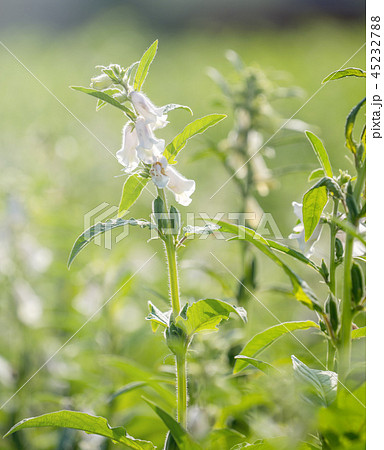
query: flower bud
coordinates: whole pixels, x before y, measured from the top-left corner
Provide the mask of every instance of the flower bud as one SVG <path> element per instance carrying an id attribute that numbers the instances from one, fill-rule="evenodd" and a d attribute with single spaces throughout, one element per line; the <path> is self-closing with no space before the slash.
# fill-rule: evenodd
<path id="1" fill-rule="evenodd" d="M 101 75 L 91 78 L 91 82 L 90 86 L 95 89 L 103 90 L 106 89 L 112 85 L 113 83 L 109 76 L 105 74 L 101 74 Z"/>

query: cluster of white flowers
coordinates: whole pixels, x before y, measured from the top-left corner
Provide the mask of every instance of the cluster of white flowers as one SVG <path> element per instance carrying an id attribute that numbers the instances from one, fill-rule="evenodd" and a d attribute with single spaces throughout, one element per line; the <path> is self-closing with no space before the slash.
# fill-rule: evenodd
<path id="1" fill-rule="evenodd" d="M 132 173 L 142 163 L 149 166 L 149 172 L 153 181 L 158 188 L 167 188 L 174 193 L 176 201 L 185 207 L 191 203 L 191 196 L 195 190 L 195 181 L 187 179 L 174 169 L 168 162 L 166 158 L 163 154 L 165 149 L 165 140 L 156 138 L 154 131 L 164 127 L 168 124 L 167 116 L 164 112 L 164 108 L 158 108 L 141 92 L 134 91 L 130 93 L 129 98 L 137 114 L 135 122 L 129 121 L 123 129 L 123 135 L 122 148 L 115 154 L 118 160 L 125 168 L 125 172 Z"/>

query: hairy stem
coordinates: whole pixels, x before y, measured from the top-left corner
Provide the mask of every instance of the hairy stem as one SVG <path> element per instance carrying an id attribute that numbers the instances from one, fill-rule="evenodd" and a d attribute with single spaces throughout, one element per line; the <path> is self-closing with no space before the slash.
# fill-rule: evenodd
<path id="1" fill-rule="evenodd" d="M 185 353 L 176 357 L 177 377 L 177 417 L 180 424 L 185 428 L 187 427 L 187 366 Z"/>
<path id="2" fill-rule="evenodd" d="M 168 263 L 170 293 L 173 315 L 174 317 L 178 316 L 181 308 L 180 307 L 179 284 L 178 275 L 175 245 L 171 236 L 166 236 L 165 244 Z"/>
<path id="3" fill-rule="evenodd" d="M 335 251 L 335 247 L 337 227 L 336 223 L 332 222 L 330 228 L 330 235 L 331 233 L 330 240 L 330 272 L 329 287 L 332 294 L 336 296 L 336 270 Z M 333 217 L 335 218 L 337 217 L 338 205 L 339 201 L 336 199 L 334 199 Z"/>

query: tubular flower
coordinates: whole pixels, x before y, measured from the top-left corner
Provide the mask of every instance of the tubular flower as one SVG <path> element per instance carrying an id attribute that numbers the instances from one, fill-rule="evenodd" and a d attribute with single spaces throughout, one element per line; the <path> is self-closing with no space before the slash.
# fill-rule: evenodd
<path id="1" fill-rule="evenodd" d="M 119 163 L 126 167 L 125 171 L 129 173 L 133 171 L 137 167 L 139 163 L 139 159 L 137 155 L 136 147 L 137 147 L 139 142 L 136 130 L 133 123 L 128 122 L 123 129 L 123 137 L 122 146 L 120 150 L 116 154 L 117 159 Z"/>
<path id="2" fill-rule="evenodd" d="M 136 148 L 138 158 L 147 164 L 151 164 L 154 162 L 154 158 L 158 156 L 164 152 L 165 146 L 165 141 L 162 139 L 157 139 L 148 123 L 146 123 L 145 118 L 139 117 L 135 123 L 136 127 L 136 131 L 138 139 L 138 144 Z"/>
<path id="3" fill-rule="evenodd" d="M 289 235 L 289 239 L 297 239 L 300 248 L 306 257 L 310 257 L 314 251 L 314 247 L 320 237 L 322 227 L 320 223 L 317 225 L 311 237 L 305 242 L 305 233 L 303 221 L 303 216 L 302 211 L 303 205 L 293 201 L 292 205 L 294 210 L 294 213 L 300 222 L 293 229 L 294 233 Z"/>
<path id="4" fill-rule="evenodd" d="M 164 108 L 158 108 L 142 93 L 136 91 L 132 91 L 130 95 L 130 99 L 134 107 L 138 114 L 145 118 L 146 123 L 150 124 L 152 129 L 156 129 L 165 127 L 169 123 L 167 120 L 167 116 L 164 112 Z"/>
<path id="5" fill-rule="evenodd" d="M 150 171 L 151 176 L 153 181 L 157 187 L 162 188 L 167 187 L 175 196 L 176 201 L 183 206 L 188 206 L 192 200 L 190 197 L 195 190 L 195 181 L 186 178 L 169 165 L 166 159 L 163 155 L 159 155 L 152 164 Z"/>

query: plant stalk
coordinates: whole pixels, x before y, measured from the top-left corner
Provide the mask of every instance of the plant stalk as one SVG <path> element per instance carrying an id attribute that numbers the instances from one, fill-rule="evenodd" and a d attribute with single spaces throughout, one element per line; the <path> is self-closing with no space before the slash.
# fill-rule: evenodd
<path id="1" fill-rule="evenodd" d="M 182 354 L 176 356 L 177 380 L 177 417 L 180 424 L 185 428 L 187 427 L 187 370 L 186 355 Z"/>

